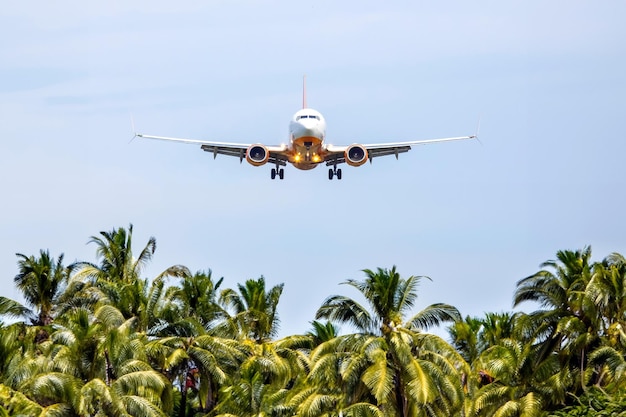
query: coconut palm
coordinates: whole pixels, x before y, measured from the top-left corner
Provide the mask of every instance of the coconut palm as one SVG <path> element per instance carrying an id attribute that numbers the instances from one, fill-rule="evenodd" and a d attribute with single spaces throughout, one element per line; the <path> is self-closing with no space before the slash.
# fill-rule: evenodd
<path id="1" fill-rule="evenodd" d="M 591 248 L 587 247 L 582 250 L 574 251 L 557 251 L 557 260 L 552 260 L 545 262 L 541 265 L 543 269 L 536 273 L 519 281 L 514 296 L 514 308 L 523 302 L 530 301 L 537 303 L 543 309 L 533 312 L 529 317 L 537 322 L 528 324 L 536 329 L 536 336 L 547 340 L 552 339 L 560 342 L 565 336 L 557 333 L 557 327 L 562 318 L 575 317 L 587 322 L 594 319 L 587 309 L 592 307 L 586 294 L 585 290 L 591 278 L 592 267 L 591 260 Z"/>
<path id="2" fill-rule="evenodd" d="M 180 390 L 181 398 L 178 408 L 180 417 L 185 416 L 187 411 L 187 400 L 190 390 L 197 394 L 198 404 L 198 411 L 208 412 L 213 409 L 217 400 L 218 389 L 228 380 L 228 375 L 234 373 L 238 365 L 244 359 L 244 354 L 238 350 L 238 343 L 233 340 L 203 334 L 192 337 L 162 337 L 149 342 L 146 346 L 147 353 L 153 366 L 161 372 Z"/>
<path id="3" fill-rule="evenodd" d="M 483 322 L 481 319 L 474 317 L 466 316 L 463 320 L 452 323 L 447 329 L 449 335 L 453 346 L 462 356 L 467 363 L 471 364 L 479 355 L 484 349 L 479 336 L 483 326 Z"/>
<path id="4" fill-rule="evenodd" d="M 450 335 L 453 345 L 465 359 L 470 364 L 474 362 L 482 352 L 491 347 L 499 344 L 501 340 L 509 338 L 515 338 L 524 339 L 524 333 L 521 329 L 524 322 L 521 318 L 524 314 L 507 312 L 499 313 L 494 313 L 488 312 L 481 318 L 467 316 L 464 320 L 455 322 L 447 328 Z"/>
<path id="5" fill-rule="evenodd" d="M 158 312 L 155 312 L 156 322 L 150 330 L 150 334 L 166 336 L 197 336 L 212 328 L 216 321 L 227 316 L 223 309 L 218 302 L 218 290 L 224 278 L 213 281 L 211 270 L 207 272 L 198 272 L 181 280 L 175 285 L 168 287 L 161 301 Z"/>
<path id="6" fill-rule="evenodd" d="M 226 387 L 222 390 L 222 395 L 223 399 L 216 409 L 216 417 L 263 417 L 267 416 L 286 417 L 294 415 L 292 409 L 283 405 L 289 392 L 287 389 L 276 385 L 265 383 L 263 375 L 248 368 L 240 371 L 236 382 Z"/>
<path id="7" fill-rule="evenodd" d="M 0 296 L 0 316 L 5 315 L 16 317 L 29 318 L 32 324 L 39 326 L 50 325 L 54 319 L 55 309 L 67 278 L 67 270 L 63 265 L 63 254 L 55 261 L 48 251 L 41 250 L 38 258 L 17 253 L 19 271 L 13 280 L 20 291 L 28 307 L 24 306 L 17 302 Z"/>
<path id="8" fill-rule="evenodd" d="M 562 366 L 577 374 L 578 389 L 584 389 L 586 381 L 584 376 L 589 353 L 601 345 L 600 333 L 603 326 L 603 320 L 599 306 L 594 301 L 594 293 L 589 290 L 593 271 L 598 268 L 591 263 L 591 247 L 576 251 L 557 251 L 557 260 L 548 261 L 542 264 L 542 270 L 518 282 L 514 298 L 514 307 L 525 301 L 533 301 L 539 304 L 543 309 L 532 312 L 524 318 L 525 333 L 534 337 L 538 353 L 534 360 L 537 364 L 547 359 L 555 352 L 559 353 Z"/>
<path id="9" fill-rule="evenodd" d="M 610 346 L 603 346 L 591 352 L 589 362 L 596 367 L 601 369 L 599 377 L 596 380 L 596 386 L 599 388 L 610 386 L 614 388 L 623 390 L 626 383 L 626 358 L 623 351 L 620 351 Z"/>
<path id="10" fill-rule="evenodd" d="M 603 261 L 594 265 L 592 277 L 585 290 L 593 302 L 598 307 L 601 318 L 601 333 L 612 347 L 626 348 L 626 259 L 621 254 L 613 253 L 605 258 Z"/>
<path id="11" fill-rule="evenodd" d="M 243 284 L 237 284 L 238 292 L 232 289 L 226 289 L 222 291 L 219 300 L 226 308 L 234 313 L 225 319 L 223 323 L 217 330 L 223 334 L 243 340 L 252 340 L 259 344 L 268 341 L 278 333 L 280 320 L 276 309 L 283 289 L 284 284 L 279 284 L 266 291 L 265 279 L 262 275 L 259 279 L 249 279 Z"/>
<path id="12" fill-rule="evenodd" d="M 328 321 L 324 323 L 316 320 L 311 322 L 312 328 L 306 335 L 311 338 L 311 344 L 313 348 L 324 342 L 330 341 L 335 338 L 339 335 L 339 330 L 338 326 Z"/>
<path id="13" fill-rule="evenodd" d="M 404 280 L 394 268 L 390 269 L 364 270 L 366 277 L 364 281 L 349 280 L 345 283 L 359 290 L 367 302 L 368 308 L 348 297 L 337 295 L 329 297 L 318 310 L 316 318 L 325 318 L 335 322 L 351 324 L 359 332 L 360 336 L 347 339 L 350 353 L 344 357 L 319 358 L 331 369 L 338 367 L 337 359 L 341 361 L 342 379 L 357 388 L 361 383 L 367 387 L 368 393 L 385 413 L 404 417 L 422 415 L 448 415 L 460 410 L 463 400 L 459 368 L 466 366 L 461 356 L 456 353 L 452 347 L 436 336 L 423 334 L 419 331 L 447 321 L 460 320 L 460 315 L 454 307 L 446 304 L 434 304 L 406 319 L 405 315 L 413 308 L 417 297 L 417 287 L 422 277 L 412 276 Z M 327 373 L 313 361 L 312 372 Z"/>
<path id="14" fill-rule="evenodd" d="M 368 307 L 363 306 L 356 301 L 346 296 L 336 295 L 327 298 L 316 313 L 316 319 L 325 318 L 336 322 L 350 324 L 359 332 L 370 334 L 387 334 L 403 323 L 408 328 L 420 330 L 426 330 L 433 326 L 449 321 L 460 320 L 460 315 L 457 309 L 452 306 L 442 303 L 432 304 L 414 315 L 405 321 L 404 315 L 413 308 L 417 297 L 417 288 L 421 280 L 429 277 L 413 276 L 403 279 L 393 266 L 390 270 L 378 268 L 376 272 L 368 269 L 362 270 L 366 275 L 365 281 L 348 280 L 344 283 L 357 289 L 366 299 Z"/>
<path id="15" fill-rule="evenodd" d="M 98 265 L 88 262 L 77 262 L 71 265 L 72 276 L 66 302 L 73 307 L 77 305 L 76 300 L 86 302 L 90 308 L 99 303 L 108 303 L 114 305 L 127 319 L 134 317 L 139 319 L 138 330 L 144 330 L 150 327 L 155 322 L 155 310 L 158 306 L 164 287 L 164 280 L 168 277 L 178 277 L 182 278 L 191 275 L 186 267 L 177 264 L 168 268 L 156 277 L 150 286 L 147 279 L 140 278 L 144 268 L 152 258 L 156 248 L 156 241 L 152 236 L 141 251 L 138 257 L 134 257 L 132 251 L 132 240 L 133 228 L 132 223 L 128 229 L 120 228 L 107 232 L 100 232 L 101 237 L 92 236 L 89 243 L 95 243 L 97 247 L 96 252 L 100 261 Z"/>
<path id="16" fill-rule="evenodd" d="M 132 323 L 135 319 L 125 320 L 122 314 L 110 305 L 103 305 L 94 314 L 85 309 L 74 309 L 55 322 L 55 331 L 45 340 L 39 342 L 33 347 L 23 349 L 19 359 L 12 359 L 3 379 L 8 386 L 23 393 L 31 400 L 43 407 L 46 415 L 82 416 L 87 415 L 110 415 L 165 416 L 172 408 L 172 387 L 165 377 L 152 369 L 144 359 L 143 348 L 146 341 L 141 339 L 142 335 L 134 331 Z"/>
<path id="17" fill-rule="evenodd" d="M 38 416 L 42 414 L 43 409 L 40 405 L 26 397 L 25 395 L 18 391 L 16 391 L 5 385 L 0 384 L 0 416 L 4 417 L 15 416 Z"/>
<path id="18" fill-rule="evenodd" d="M 571 387 L 573 376 L 568 368 L 562 368 L 556 355 L 551 356 L 538 363 L 536 358 L 539 353 L 535 345 L 512 339 L 502 339 L 495 345 L 484 351 L 473 365 L 474 374 L 470 380 L 470 393 L 466 411 L 466 416 L 510 416 L 514 417 L 539 416 L 543 409 L 558 404 L 564 404 L 567 394 L 567 388 Z M 486 373 L 481 374 L 478 369 Z"/>

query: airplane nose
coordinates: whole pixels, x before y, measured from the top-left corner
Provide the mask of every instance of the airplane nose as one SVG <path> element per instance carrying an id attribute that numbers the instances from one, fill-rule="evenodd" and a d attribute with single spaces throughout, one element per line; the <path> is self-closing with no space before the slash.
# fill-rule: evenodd
<path id="1" fill-rule="evenodd" d="M 305 120 L 302 124 L 303 130 L 304 130 L 306 134 L 312 134 L 318 131 L 318 125 L 315 121 L 311 121 Z"/>
<path id="2" fill-rule="evenodd" d="M 301 120 L 301 125 L 306 129 L 312 129 L 317 124 L 315 120 L 308 119 L 305 119 Z"/>
<path id="3" fill-rule="evenodd" d="M 295 132 L 298 136 L 309 136 L 312 132 L 312 127 L 310 124 L 306 123 L 300 123 L 295 129 L 294 128 Z"/>

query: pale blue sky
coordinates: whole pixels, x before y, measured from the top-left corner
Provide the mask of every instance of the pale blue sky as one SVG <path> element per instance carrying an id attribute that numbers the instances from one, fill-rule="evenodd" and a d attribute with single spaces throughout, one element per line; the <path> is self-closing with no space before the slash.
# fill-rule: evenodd
<path id="1" fill-rule="evenodd" d="M 534 272 L 558 251 L 592 245 L 596 261 L 614 251 L 626 254 L 624 196 L 626 34 L 624 2 L 524 2 L 328 1 L 228 1 L 114 1 L 98 4 L 76 1 L 12 3 L 4 5 L 0 18 L 0 193 L 3 205 L 0 221 L 0 270 L 4 286 L 0 294 L 15 298 L 16 251 L 30 255 L 48 247 L 54 256 L 64 252 L 67 260 L 95 260 L 95 248 L 85 242 L 100 231 L 134 223 L 136 251 L 153 235 L 157 240 L 157 254 L 147 274 L 152 277 L 171 264 L 183 264 L 194 270 L 209 268 L 229 286 L 264 274 L 269 284 L 285 283 L 280 309 L 283 335 L 307 331 L 317 307 L 331 294 L 357 295 L 338 283 L 350 278 L 362 279 L 361 269 L 397 266 L 402 275 L 430 275 L 420 288 L 419 308 L 438 301 L 453 304 L 464 314 L 509 310 L 516 281 Z M 325 167 L 304 173 L 288 166 L 284 181 L 270 181 L 269 166 L 256 168 L 232 158 L 212 156 L 191 145 L 131 140 L 130 112 L 143 133 L 225 141 L 277 144 L 286 141 L 288 120 L 301 104 L 301 77 L 307 73 L 309 105 L 323 113 L 328 123 L 328 141 L 337 144 L 409 140 L 472 134 L 481 116 L 481 141 L 418 146 L 398 160 L 385 157 L 359 168 L 344 167 L 344 180 L 328 182 Z"/>

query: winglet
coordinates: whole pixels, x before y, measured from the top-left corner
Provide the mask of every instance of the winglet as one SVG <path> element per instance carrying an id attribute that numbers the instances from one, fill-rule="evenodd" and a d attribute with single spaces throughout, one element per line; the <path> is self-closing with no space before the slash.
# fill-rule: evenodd
<path id="1" fill-rule="evenodd" d="M 134 119 L 132 113 L 130 115 L 131 123 L 131 127 L 133 135 L 129 142 L 130 143 L 138 136 L 142 136 L 138 134 L 135 129 Z"/>
<path id="2" fill-rule="evenodd" d="M 481 119 L 481 117 L 479 117 L 479 118 L 475 135 L 471 136 L 474 138 L 482 145 L 482 143 L 479 138 L 479 134 Z"/>
<path id="3" fill-rule="evenodd" d="M 304 75 L 303 78 L 303 109 L 306 108 L 307 108 L 306 91 L 306 75 Z"/>

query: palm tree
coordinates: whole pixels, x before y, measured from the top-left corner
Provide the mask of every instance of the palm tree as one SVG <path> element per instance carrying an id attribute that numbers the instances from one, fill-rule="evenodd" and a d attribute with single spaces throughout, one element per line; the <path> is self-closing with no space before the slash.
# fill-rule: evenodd
<path id="1" fill-rule="evenodd" d="M 33 325 L 44 326 L 51 324 L 54 319 L 56 305 L 63 290 L 63 286 L 67 279 L 67 271 L 63 264 L 63 254 L 55 261 L 48 251 L 41 250 L 38 258 L 34 256 L 27 256 L 20 253 L 16 254 L 19 259 L 18 264 L 19 272 L 14 279 L 15 284 L 22 294 L 26 303 L 30 308 L 23 306 L 17 302 L 0 296 L 0 315 L 9 315 L 15 317 L 28 317 Z"/>
<path id="2" fill-rule="evenodd" d="M 292 409 L 284 406 L 285 399 L 290 391 L 277 385 L 269 384 L 265 383 L 263 375 L 250 369 L 245 369 L 240 371 L 236 382 L 223 388 L 222 392 L 223 400 L 216 409 L 216 417 L 262 417 L 267 416 L 286 417 L 294 415 Z"/>
<path id="3" fill-rule="evenodd" d="M 218 302 L 218 290 L 224 278 L 213 281 L 211 270 L 207 272 L 198 272 L 179 281 L 178 285 L 173 285 L 167 288 L 158 311 L 155 315 L 159 318 L 150 330 L 150 334 L 169 336 L 193 336 L 202 334 L 205 330 L 209 330 L 216 321 L 228 316 Z"/>
<path id="4" fill-rule="evenodd" d="M 155 368 L 161 372 L 180 390 L 181 400 L 178 408 L 179 416 L 184 417 L 187 412 L 187 401 L 189 390 L 196 391 L 198 400 L 198 411 L 210 412 L 216 404 L 219 388 L 229 379 L 228 374 L 232 375 L 244 357 L 243 353 L 238 350 L 238 343 L 232 340 L 203 334 L 192 337 L 162 337 L 149 342 L 146 347 L 147 353 Z"/>
<path id="5" fill-rule="evenodd" d="M 311 344 L 313 348 L 324 342 L 330 341 L 335 338 L 339 335 L 339 330 L 338 326 L 328 321 L 324 323 L 316 320 L 311 322 L 312 328 L 306 335 L 311 338 Z"/>
<path id="6" fill-rule="evenodd" d="M 298 405 L 289 400 L 305 386 L 305 380 L 310 366 L 307 347 L 310 343 L 310 337 L 294 335 L 277 340 L 258 343 L 251 339 L 246 340 L 240 343 L 240 349 L 246 356 L 239 366 L 228 385 L 224 385 L 220 391 L 221 400 L 216 408 L 216 413 L 221 416 L 233 415 L 240 416 L 293 416 Z"/>
<path id="7" fill-rule="evenodd" d="M 255 415 L 271 409 L 277 413 L 288 412 L 294 408 L 286 406 L 287 394 L 292 394 L 291 389 L 301 384 L 307 373 L 309 364 L 307 354 L 311 344 L 311 336 L 291 336 L 278 340 L 271 339 L 277 334 L 279 321 L 277 309 L 283 287 L 283 283 L 266 289 L 265 279 L 261 277 L 255 280 L 251 279 L 237 286 L 237 291 L 228 288 L 221 292 L 219 300 L 225 309 L 219 313 L 223 318 L 209 331 L 213 334 L 238 340 L 241 351 L 245 356 L 231 382 L 220 391 L 221 400 L 215 411 L 225 415 L 232 413 L 239 415 Z"/>
<path id="8" fill-rule="evenodd" d="M 601 369 L 600 374 L 596 381 L 595 385 L 599 388 L 610 386 L 617 392 L 623 391 L 626 381 L 626 358 L 623 351 L 618 350 L 610 346 L 602 346 L 591 353 L 589 359 L 590 363 Z"/>
<path id="9" fill-rule="evenodd" d="M 346 323 L 355 327 L 358 331 L 368 334 L 386 334 L 396 329 L 396 327 L 404 323 L 405 327 L 418 330 L 426 330 L 433 326 L 449 321 L 460 320 L 460 315 L 457 309 L 447 304 L 439 303 L 430 305 L 404 322 L 404 314 L 414 307 L 417 296 L 417 288 L 422 278 L 431 279 L 423 276 L 412 276 L 405 279 L 401 277 L 394 266 L 389 270 L 378 268 L 376 272 L 366 269 L 362 271 L 367 275 L 365 281 L 348 280 L 344 283 L 349 285 L 360 291 L 367 301 L 369 308 L 363 306 L 351 298 L 339 295 L 332 296 L 326 299 L 316 314 L 316 319 L 324 318 L 341 323 Z"/>
<path id="10" fill-rule="evenodd" d="M 591 278 L 592 265 L 591 260 L 591 248 L 587 247 L 582 250 L 574 251 L 557 251 L 557 260 L 552 260 L 545 262 L 541 265 L 543 269 L 536 273 L 519 281 L 514 296 L 514 308 L 526 301 L 533 301 L 544 309 L 533 312 L 530 316 L 539 324 L 535 325 L 539 336 L 544 335 L 545 339 L 556 338 L 561 340 L 563 335 L 557 335 L 557 327 L 560 320 L 569 317 L 576 317 L 585 321 L 592 319 L 585 309 L 591 307 L 586 299 L 585 290 Z"/>
<path id="11" fill-rule="evenodd" d="M 249 339 L 259 343 L 267 341 L 277 334 L 280 322 L 277 310 L 277 306 L 283 289 L 284 284 L 279 284 L 266 291 L 265 278 L 262 276 L 256 280 L 250 279 L 243 284 L 238 284 L 238 292 L 232 289 L 223 289 L 219 300 L 226 308 L 231 310 L 235 313 L 225 320 L 219 331 L 238 337 L 243 340 Z"/>
<path id="12" fill-rule="evenodd" d="M 366 277 L 365 281 L 347 280 L 345 283 L 359 290 L 367 302 L 368 308 L 348 297 L 337 295 L 329 297 L 318 310 L 316 318 L 325 318 L 335 322 L 351 324 L 359 333 L 346 339 L 351 354 L 342 357 L 331 356 L 331 360 L 327 360 L 322 355 L 319 359 L 332 368 L 337 366 L 337 359 L 341 360 L 343 372 L 342 379 L 357 388 L 361 383 L 367 387 L 369 393 L 384 412 L 404 417 L 422 415 L 448 415 L 460 410 L 463 400 L 459 368 L 466 367 L 465 363 L 452 347 L 434 335 L 422 334 L 420 330 L 449 321 L 460 320 L 460 315 L 454 307 L 441 303 L 432 305 L 405 320 L 405 316 L 414 306 L 417 296 L 417 287 L 422 277 L 413 276 L 403 279 L 394 267 L 390 269 L 364 270 Z M 312 369 L 323 374 L 327 371 L 313 363 Z"/>
<path id="13" fill-rule="evenodd" d="M 602 326 L 602 316 L 593 298 L 593 292 L 589 291 L 593 270 L 597 268 L 591 262 L 591 247 L 576 251 L 557 251 L 557 260 L 548 261 L 542 264 L 542 270 L 519 281 L 514 297 L 514 307 L 525 301 L 534 301 L 544 309 L 535 311 L 525 317 L 526 333 L 534 339 L 539 354 L 535 359 L 536 363 L 542 362 L 555 352 L 559 352 L 562 365 L 578 373 L 579 389 L 584 389 L 585 383 L 584 375 L 589 353 L 600 346 L 601 342 L 599 337 Z"/>
<path id="14" fill-rule="evenodd" d="M 592 277 L 585 290 L 588 295 L 598 307 L 599 313 L 602 318 L 601 327 L 602 336 L 606 337 L 610 346 L 626 348 L 626 259 L 622 254 L 614 253 L 605 258 L 602 262 L 594 265 Z"/>
<path id="15" fill-rule="evenodd" d="M 41 415 L 43 410 L 41 406 L 35 402 L 27 398 L 25 395 L 18 391 L 16 391 L 5 385 L 0 384 L 0 416 L 5 417 L 17 415 L 20 416 Z"/>
<path id="16" fill-rule="evenodd" d="M 152 236 L 137 258 L 132 255 L 132 238 L 133 228 L 132 223 L 128 229 L 121 228 L 107 232 L 100 232 L 101 237 L 92 236 L 89 242 L 97 245 L 96 253 L 100 260 L 99 265 L 88 262 L 76 262 L 69 267 L 72 272 L 71 289 L 66 295 L 66 302 L 72 307 L 77 305 L 77 300 L 86 302 L 90 308 L 99 303 L 108 303 L 113 305 L 121 311 L 125 318 L 137 317 L 140 321 L 139 331 L 147 329 L 155 319 L 155 312 L 164 287 L 162 282 L 168 277 L 186 277 L 191 275 L 186 267 L 177 264 L 168 268 L 156 277 L 149 287 L 148 280 L 140 278 L 144 268 L 152 258 L 156 248 L 156 241 Z"/>
<path id="17" fill-rule="evenodd" d="M 470 379 L 470 392 L 466 412 L 466 416 L 509 416 L 514 417 L 539 416 L 541 411 L 556 404 L 564 404 L 568 388 L 572 382 L 572 375 L 567 368 L 561 367 L 557 356 L 553 355 L 537 364 L 538 349 L 530 343 L 512 339 L 502 339 L 495 345 L 490 347 L 482 353 L 473 365 L 475 376 Z M 475 371 L 484 370 L 488 378 Z"/>
<path id="18" fill-rule="evenodd" d="M 108 415 L 165 416 L 172 408 L 172 386 L 165 377 L 151 368 L 147 362 L 144 350 L 146 340 L 142 340 L 142 334 L 134 331 L 133 323 L 136 319 L 125 320 L 121 312 L 109 305 L 103 305 L 93 313 L 85 309 L 77 308 L 55 320 L 55 330 L 48 339 L 29 346 L 24 346 L 19 355 L 13 354 L 3 377 L 3 382 L 43 407 L 46 415 L 62 415 L 73 416 L 94 415 L 98 412 Z"/>
<path id="19" fill-rule="evenodd" d="M 447 329 L 451 339 L 452 344 L 456 350 L 460 353 L 466 362 L 470 364 L 475 360 L 484 349 L 479 336 L 483 326 L 483 322 L 481 319 L 474 317 L 466 316 L 463 320 L 453 322 Z"/>
<path id="20" fill-rule="evenodd" d="M 17 322 L 6 326 L 0 326 L 0 382 L 11 386 L 15 386 L 10 382 L 23 364 L 25 357 L 35 357 L 40 350 L 41 346 L 46 344 L 49 339 L 49 335 L 47 331 L 38 326 L 34 326 L 28 325 L 22 322 Z"/>
<path id="21" fill-rule="evenodd" d="M 101 237 L 96 236 L 92 236 L 88 243 L 95 243 L 97 247 L 96 253 L 100 261 L 100 265 L 91 264 L 86 262 L 79 262 L 73 266 L 81 266 L 80 275 L 86 276 L 107 281 L 119 281 L 125 283 L 131 283 L 139 279 L 142 270 L 152 258 L 156 248 L 156 238 L 150 237 L 147 243 L 141 251 L 138 257 L 133 257 L 132 250 L 132 243 L 133 225 L 131 224 L 128 229 L 120 228 L 109 231 L 100 231 Z"/>

